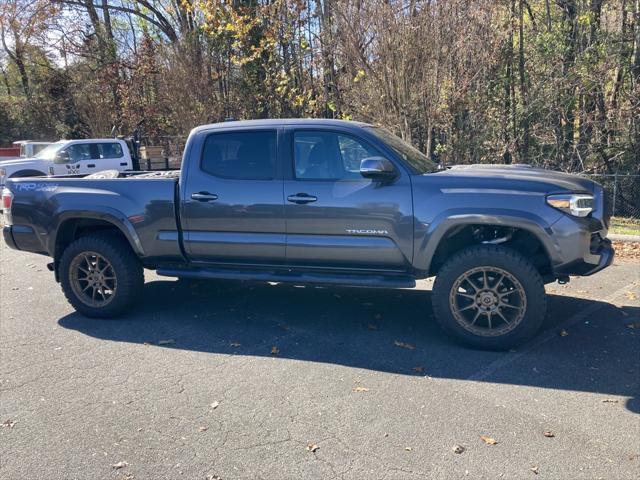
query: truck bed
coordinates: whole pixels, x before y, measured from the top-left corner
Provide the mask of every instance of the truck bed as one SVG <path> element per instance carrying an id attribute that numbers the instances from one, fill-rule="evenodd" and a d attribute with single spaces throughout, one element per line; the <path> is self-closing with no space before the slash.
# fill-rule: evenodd
<path id="1" fill-rule="evenodd" d="M 95 178 L 98 174 L 87 177 L 59 177 L 8 179 L 7 186 L 14 194 L 12 210 L 13 240 L 18 248 L 25 249 L 52 256 L 55 252 L 56 236 L 64 235 L 66 228 L 82 228 L 82 218 L 96 218 L 96 212 L 103 221 L 117 225 L 136 248 L 143 262 L 161 259 L 165 261 L 182 260 L 176 216 L 176 200 L 179 171 L 141 172 L 120 173 L 117 178 Z"/>

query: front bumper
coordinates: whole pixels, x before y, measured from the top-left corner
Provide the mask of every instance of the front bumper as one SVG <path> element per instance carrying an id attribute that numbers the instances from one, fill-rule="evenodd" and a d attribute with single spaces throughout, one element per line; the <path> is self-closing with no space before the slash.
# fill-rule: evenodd
<path id="1" fill-rule="evenodd" d="M 582 258 L 556 268 L 556 273 L 562 275 L 574 275 L 587 276 L 592 275 L 604 269 L 612 264 L 615 256 L 615 251 L 609 239 L 600 237 L 599 234 L 594 234 L 591 239 L 589 253 Z"/>

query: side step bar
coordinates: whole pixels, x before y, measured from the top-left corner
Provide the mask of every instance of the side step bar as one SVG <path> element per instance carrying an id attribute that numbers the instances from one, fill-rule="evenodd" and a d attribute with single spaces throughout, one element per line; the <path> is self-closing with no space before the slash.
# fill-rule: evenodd
<path id="1" fill-rule="evenodd" d="M 359 275 L 351 275 L 320 273 L 295 273 L 268 271 L 259 271 L 203 268 L 195 269 L 178 269 L 161 268 L 156 271 L 160 276 L 202 279 L 222 279 L 272 282 L 283 282 L 323 284 L 331 284 L 349 286 L 378 287 L 385 288 L 413 288 L 416 284 L 415 279 L 409 276 Z"/>

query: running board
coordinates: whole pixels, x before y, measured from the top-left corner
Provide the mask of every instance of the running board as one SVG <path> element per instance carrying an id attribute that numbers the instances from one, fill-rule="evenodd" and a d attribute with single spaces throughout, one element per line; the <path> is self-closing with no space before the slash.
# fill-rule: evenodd
<path id="1" fill-rule="evenodd" d="M 396 275 L 392 276 L 376 275 L 354 275 L 304 272 L 305 273 L 289 272 L 261 271 L 201 268 L 195 269 L 176 269 L 160 268 L 156 272 L 161 276 L 203 279 L 219 279 L 272 282 L 288 282 L 304 284 L 308 283 L 319 284 L 331 284 L 347 286 L 377 287 L 386 288 L 412 288 L 416 286 L 414 277 Z"/>

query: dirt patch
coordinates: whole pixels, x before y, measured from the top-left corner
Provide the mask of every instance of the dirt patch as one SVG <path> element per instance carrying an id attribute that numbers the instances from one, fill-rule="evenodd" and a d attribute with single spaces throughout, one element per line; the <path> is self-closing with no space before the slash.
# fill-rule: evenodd
<path id="1" fill-rule="evenodd" d="M 614 241 L 613 243 L 616 253 L 616 263 L 627 262 L 640 263 L 640 242 L 622 242 Z"/>

